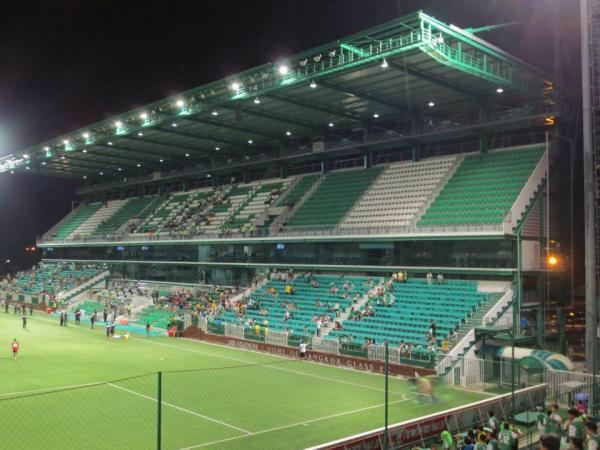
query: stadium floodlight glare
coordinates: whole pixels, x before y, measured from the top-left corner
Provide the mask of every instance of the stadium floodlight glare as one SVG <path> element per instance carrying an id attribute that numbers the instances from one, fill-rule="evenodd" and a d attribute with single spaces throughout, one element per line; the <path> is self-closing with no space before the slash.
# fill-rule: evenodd
<path id="1" fill-rule="evenodd" d="M 178 124 L 174 122 L 170 125 L 174 128 L 175 128 L 179 125 Z"/>
<path id="2" fill-rule="evenodd" d="M 44 149 L 45 151 L 49 151 L 50 149 L 50 147 L 49 146 L 45 146 Z"/>
<path id="3" fill-rule="evenodd" d="M 374 118 L 376 119 L 380 117 L 378 113 L 374 113 L 373 115 L 373 119 Z"/>
<path id="4" fill-rule="evenodd" d="M 180 99 L 176 101 L 176 106 L 180 108 L 182 108 L 185 104 L 185 102 L 181 99 Z"/>
<path id="5" fill-rule="evenodd" d="M 82 152 L 83 153 L 87 153 L 87 149 L 83 149 Z"/>
<path id="6" fill-rule="evenodd" d="M 99 172 L 99 175 L 103 176 L 105 174 L 103 172 Z"/>
<path id="7" fill-rule="evenodd" d="M 140 114 L 140 118 L 143 120 L 146 120 L 148 118 L 148 114 L 145 112 L 144 112 Z"/>
<path id="8" fill-rule="evenodd" d="M 140 165 L 142 164 L 138 163 L 136 165 L 138 168 L 142 166 Z"/>
<path id="9" fill-rule="evenodd" d="M 46 163 L 44 160 L 41 164 L 45 166 L 46 164 Z"/>
<path id="10" fill-rule="evenodd" d="M 190 154 L 189 153 L 185 153 L 186 158 L 187 157 L 190 157 Z"/>
<path id="11" fill-rule="evenodd" d="M 115 121 L 114 123 L 115 127 L 119 128 L 122 127 L 123 123 L 120 121 Z"/>
<path id="12" fill-rule="evenodd" d="M 215 147 L 215 150 L 218 151 L 220 150 L 220 147 L 216 146 L 218 147 Z"/>
<path id="13" fill-rule="evenodd" d="M 85 175 L 84 174 L 83 179 L 87 179 L 87 176 Z"/>
<path id="14" fill-rule="evenodd" d="M 252 145 L 253 144 L 253 140 L 251 139 L 250 139 L 246 142 L 248 142 L 248 144 Z"/>
<path id="15" fill-rule="evenodd" d="M 116 169 L 120 172 L 122 171 L 122 168 L 121 169 L 120 167 Z"/>
<path id="16" fill-rule="evenodd" d="M 260 104 L 261 102 L 260 98 L 259 97 L 255 97 L 254 99 L 254 103 L 256 104 Z"/>
<path id="17" fill-rule="evenodd" d="M 554 267 L 558 264 L 558 259 L 556 256 L 552 255 L 550 256 L 549 256 L 547 261 L 549 266 Z"/>
<path id="18" fill-rule="evenodd" d="M 289 71 L 289 69 L 287 65 L 282 65 L 278 67 L 279 74 L 282 75 L 286 75 Z"/>
<path id="19" fill-rule="evenodd" d="M 85 132 L 82 134 L 83 138 L 88 139 L 89 139 L 90 135 L 89 132 Z"/>
<path id="20" fill-rule="evenodd" d="M 218 111 L 214 110 L 210 113 L 214 116 L 218 116 L 219 112 L 218 114 Z"/>
<path id="21" fill-rule="evenodd" d="M 64 145 L 68 145 L 69 144 L 69 140 L 66 139 L 62 141 Z"/>
<path id="22" fill-rule="evenodd" d="M 428 104 L 429 107 L 434 107 L 435 105 L 436 104 L 432 101 L 429 101 Z"/>
<path id="23" fill-rule="evenodd" d="M 136 134 L 140 137 L 143 137 L 144 136 L 143 132 L 139 131 L 141 132 L 139 132 Z"/>
<path id="24" fill-rule="evenodd" d="M 333 122 L 329 122 L 328 126 L 330 127 L 334 127 L 334 123 Z"/>
<path id="25" fill-rule="evenodd" d="M 235 91 L 237 91 L 239 90 L 241 86 L 239 82 L 232 82 L 230 86 L 231 89 Z"/>
<path id="26" fill-rule="evenodd" d="M 10 174 L 14 174 L 15 173 L 13 169 L 12 171 L 11 169 Z"/>
<path id="27" fill-rule="evenodd" d="M 28 154 L 24 154 L 21 156 L 25 159 L 29 159 L 29 155 Z"/>
<path id="28" fill-rule="evenodd" d="M 504 90 L 502 87 L 498 87 L 496 90 L 496 92 L 499 94 L 501 94 L 505 91 Z"/>
<path id="29" fill-rule="evenodd" d="M 387 60 L 384 57 L 383 59 L 380 66 L 381 68 L 385 68 L 384 69 L 389 67 L 388 64 Z"/>
<path id="30" fill-rule="evenodd" d="M 30 167 L 28 166 L 26 166 L 26 170 L 30 170 Z"/>
<path id="31" fill-rule="evenodd" d="M 65 160 L 65 156 L 63 154 L 60 158 L 61 160 Z"/>
<path id="32" fill-rule="evenodd" d="M 159 159 L 159 162 L 162 163 L 164 162 L 164 159 Z"/>
<path id="33" fill-rule="evenodd" d="M 112 146 L 113 144 L 112 140 L 111 142 L 110 140 L 107 144 L 108 146 Z"/>
<path id="34" fill-rule="evenodd" d="M 315 89 L 317 87 L 317 83 L 313 80 L 311 80 L 310 84 L 310 88 Z"/>
<path id="35" fill-rule="evenodd" d="M 285 132 L 286 136 L 291 136 L 291 130 L 290 132 L 289 130 Z"/>

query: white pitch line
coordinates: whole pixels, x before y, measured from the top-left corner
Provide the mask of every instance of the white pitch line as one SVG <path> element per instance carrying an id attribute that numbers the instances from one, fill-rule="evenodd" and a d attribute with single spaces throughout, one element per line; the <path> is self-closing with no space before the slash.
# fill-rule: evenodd
<path id="1" fill-rule="evenodd" d="M 254 434 L 249 431 L 242 428 L 238 427 L 208 416 L 200 414 L 194 411 L 183 408 L 168 402 L 163 401 L 162 404 L 164 405 L 183 412 L 218 424 L 228 427 L 249 435 Z M 112 383 L 107 384 L 112 387 L 129 393 L 154 402 L 157 402 L 157 399 L 135 391 L 130 389 L 125 388 Z"/>
<path id="2" fill-rule="evenodd" d="M 140 340 L 138 341 L 182 350 L 218 358 L 251 364 L 259 365 L 276 370 L 282 371 L 325 380 L 338 383 L 349 385 L 366 389 L 374 390 L 380 392 L 385 392 L 385 389 L 353 382 L 305 372 L 269 365 L 269 363 L 258 363 L 237 358 L 220 355 L 189 348 L 147 340 Z M 406 399 L 406 394 L 401 392 L 389 391 L 391 393 L 402 396 Z"/>
<path id="3" fill-rule="evenodd" d="M 58 390 L 71 389 L 96 385 L 100 385 L 104 382 L 92 382 L 90 383 L 80 384 L 61 386 L 31 390 L 23 391 L 8 393 L 0 394 L 0 397 L 4 397 L 15 396 L 25 394 L 37 393 L 40 392 Z"/>
<path id="4" fill-rule="evenodd" d="M 190 450 L 235 440 L 268 433 L 281 430 L 309 424 L 334 418 L 361 412 L 381 407 L 385 405 L 385 403 L 374 405 L 357 409 L 311 419 L 294 423 L 254 432 L 247 435 L 240 436 L 236 436 L 215 441 L 208 442 L 180 449 L 181 450 Z M 400 403 L 408 400 L 408 398 L 389 402 L 389 405 Z"/>

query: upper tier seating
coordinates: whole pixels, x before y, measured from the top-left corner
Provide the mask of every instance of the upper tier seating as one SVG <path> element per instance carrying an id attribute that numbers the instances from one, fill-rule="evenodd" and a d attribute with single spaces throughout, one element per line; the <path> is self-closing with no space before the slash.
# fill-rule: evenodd
<path id="1" fill-rule="evenodd" d="M 351 334 L 354 343 L 362 343 L 366 339 L 374 339 L 379 343 L 386 339 L 393 345 L 397 345 L 402 341 L 426 347 L 428 344 L 426 336 L 430 325 L 430 320 L 434 320 L 438 326 L 437 332 L 439 339 L 446 337 L 450 331 L 458 326 L 480 305 L 487 300 L 487 294 L 477 292 L 477 284 L 473 281 L 446 281 L 441 284 L 433 283 L 429 285 L 425 279 L 410 279 L 405 283 L 394 283 L 394 306 L 377 306 L 374 300 L 371 305 L 374 310 L 374 316 L 365 316 L 360 320 L 347 319 L 342 323 L 343 331 L 332 330 L 328 336 L 333 337 Z"/>
<path id="2" fill-rule="evenodd" d="M 419 226 L 437 226 L 475 224 L 490 224 L 499 223 L 503 221 L 545 150 L 545 146 L 536 145 L 517 149 L 493 151 L 483 154 L 476 154 L 467 156 L 450 179 L 440 194 L 431 205 L 418 223 Z"/>
<path id="3" fill-rule="evenodd" d="M 449 171 L 456 160 L 456 156 L 432 158 L 416 162 L 404 162 L 393 164 L 385 168 L 341 223 L 342 227 L 365 227 L 369 226 L 388 227 L 400 227 L 409 225 L 417 212 L 423 208 L 433 191 Z"/>
<path id="4" fill-rule="evenodd" d="M 257 323 L 262 326 L 264 319 L 268 320 L 269 330 L 282 331 L 290 328 L 296 335 L 304 335 L 305 331 L 314 335 L 316 326 L 312 319 L 315 315 L 326 315 L 332 324 L 335 319 L 334 307 L 337 302 L 340 307 L 340 313 L 346 311 L 352 303 L 354 296 L 362 296 L 370 289 L 369 278 L 354 276 L 324 275 L 316 275 L 314 279 L 318 280 L 319 287 L 311 287 L 307 278 L 301 276 L 291 281 L 272 280 L 249 296 L 255 305 L 259 301 L 260 309 L 252 309 L 249 305 L 246 309 L 246 319 L 254 318 Z M 292 302 L 298 307 L 289 310 L 293 317 L 284 322 L 284 315 L 287 309 L 281 302 L 288 304 Z M 225 312 L 221 318 L 225 321 L 239 323 L 233 312 Z M 288 283 L 294 286 L 294 295 L 285 295 L 285 287 Z M 343 297 L 345 290 L 343 286 L 347 286 L 348 300 Z M 336 294 L 330 291 L 334 285 L 338 290 Z M 269 293 L 270 288 L 275 289 L 275 294 Z M 322 306 L 316 306 L 318 299 Z M 261 311 L 268 313 L 261 316 Z"/>
<path id="5" fill-rule="evenodd" d="M 226 221 L 225 226 L 230 230 L 240 230 L 251 226 L 253 221 L 273 204 L 278 199 L 281 194 L 289 185 L 289 180 L 281 182 L 267 183 L 263 184 L 257 189 L 253 191 L 240 206 L 234 214 Z"/>
<path id="6" fill-rule="evenodd" d="M 288 206 L 293 207 L 305 194 L 318 179 L 322 174 L 314 174 L 312 175 L 307 175 L 300 178 L 291 188 L 286 195 L 282 196 L 276 203 L 277 206 Z"/>
<path id="7" fill-rule="evenodd" d="M 113 200 L 104 203 L 101 208 L 100 208 L 76 229 L 72 232 L 71 237 L 76 236 L 89 236 L 101 225 L 107 221 L 128 201 L 126 200 Z"/>
<path id="8" fill-rule="evenodd" d="M 352 207 L 381 171 L 381 168 L 371 168 L 373 169 L 355 170 L 329 173 L 325 175 L 323 181 L 312 194 L 294 213 L 288 220 L 287 225 L 291 227 L 308 227 L 331 228 L 336 226 L 344 217 L 348 211 Z"/>
<path id="9" fill-rule="evenodd" d="M 141 211 L 148 206 L 151 202 L 155 200 L 155 197 L 143 197 L 129 200 L 110 217 L 100 224 L 95 230 L 93 234 L 96 235 L 108 234 L 116 232 L 119 228 L 129 220 L 133 218 Z"/>
<path id="10" fill-rule="evenodd" d="M 52 238 L 58 240 L 67 238 L 90 217 L 102 207 L 102 203 L 98 202 L 81 206 L 73 212 L 61 226 L 57 229 Z"/>

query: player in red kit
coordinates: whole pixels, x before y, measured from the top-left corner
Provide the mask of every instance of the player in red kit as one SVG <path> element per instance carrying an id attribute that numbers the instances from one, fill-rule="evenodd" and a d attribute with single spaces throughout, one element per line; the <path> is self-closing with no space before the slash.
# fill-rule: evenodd
<path id="1" fill-rule="evenodd" d="M 12 347 L 13 359 L 16 359 L 19 349 L 19 344 L 16 338 L 15 338 L 12 343 Z"/>

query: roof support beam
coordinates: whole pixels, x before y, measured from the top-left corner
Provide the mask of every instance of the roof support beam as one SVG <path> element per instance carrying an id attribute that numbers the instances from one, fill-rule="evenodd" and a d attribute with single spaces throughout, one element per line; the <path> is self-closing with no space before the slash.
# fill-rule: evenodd
<path id="1" fill-rule="evenodd" d="M 338 109 L 301 100 L 294 97 L 286 96 L 280 94 L 270 93 L 266 96 L 280 101 L 313 110 L 336 116 L 362 124 L 363 120 L 359 115 Z"/>
<path id="2" fill-rule="evenodd" d="M 200 140 L 217 142 L 224 143 L 232 145 L 239 145 L 239 143 L 230 140 L 203 135 L 201 135 L 178 129 L 169 129 L 160 127 L 156 127 L 152 130 L 167 133 Z M 198 149 L 206 154 L 210 153 L 210 149 Z"/>
<path id="3" fill-rule="evenodd" d="M 193 148 L 195 147 L 183 146 L 178 144 L 174 144 L 155 140 L 144 137 L 142 138 L 135 138 L 128 136 L 120 136 L 121 139 L 133 140 L 133 141 L 145 143 L 155 145 L 159 145 L 168 147 L 176 149 L 180 151 L 184 151 L 189 152 L 195 150 L 202 151 L 201 149 Z M 143 150 L 144 152 L 147 150 Z"/>
<path id="4" fill-rule="evenodd" d="M 356 97 L 364 99 L 369 101 L 375 103 L 395 109 L 400 111 L 405 112 L 411 116 L 419 116 L 416 112 L 406 106 L 402 105 L 398 103 L 389 101 L 382 98 L 381 97 L 352 88 L 345 87 L 331 82 L 332 81 L 321 80 L 319 84 L 333 90 L 344 93 L 348 93 Z"/>
<path id="5" fill-rule="evenodd" d="M 145 150 L 139 149 L 133 149 L 129 147 L 124 147 L 117 145 L 107 146 L 101 145 L 103 147 L 120 150 L 143 155 L 153 155 L 158 156 L 163 158 L 161 159 L 169 159 L 186 160 L 186 158 L 184 157 L 168 154 L 165 155 L 165 152 L 157 152 L 152 150 L 144 149 Z M 148 160 L 147 156 L 145 159 Z M 132 137 L 128 139 L 133 139 Z"/>
<path id="6" fill-rule="evenodd" d="M 321 132 L 323 132 L 327 129 L 315 123 L 303 121 L 294 117 L 282 114 L 275 114 L 264 111 L 245 105 L 241 107 L 242 112 L 255 116 L 283 123 L 301 127 Z M 231 107 L 227 107 L 233 110 L 236 108 Z"/>
<path id="7" fill-rule="evenodd" d="M 201 123 L 211 125 L 217 127 L 230 129 L 235 131 L 247 133 L 252 135 L 261 136 L 271 139 L 277 140 L 281 140 L 281 136 L 266 132 L 261 130 L 257 130 L 238 125 L 234 125 L 226 123 L 221 121 L 217 121 L 208 119 L 203 119 L 196 117 L 192 117 L 188 116 L 186 119 L 197 123 Z"/>

